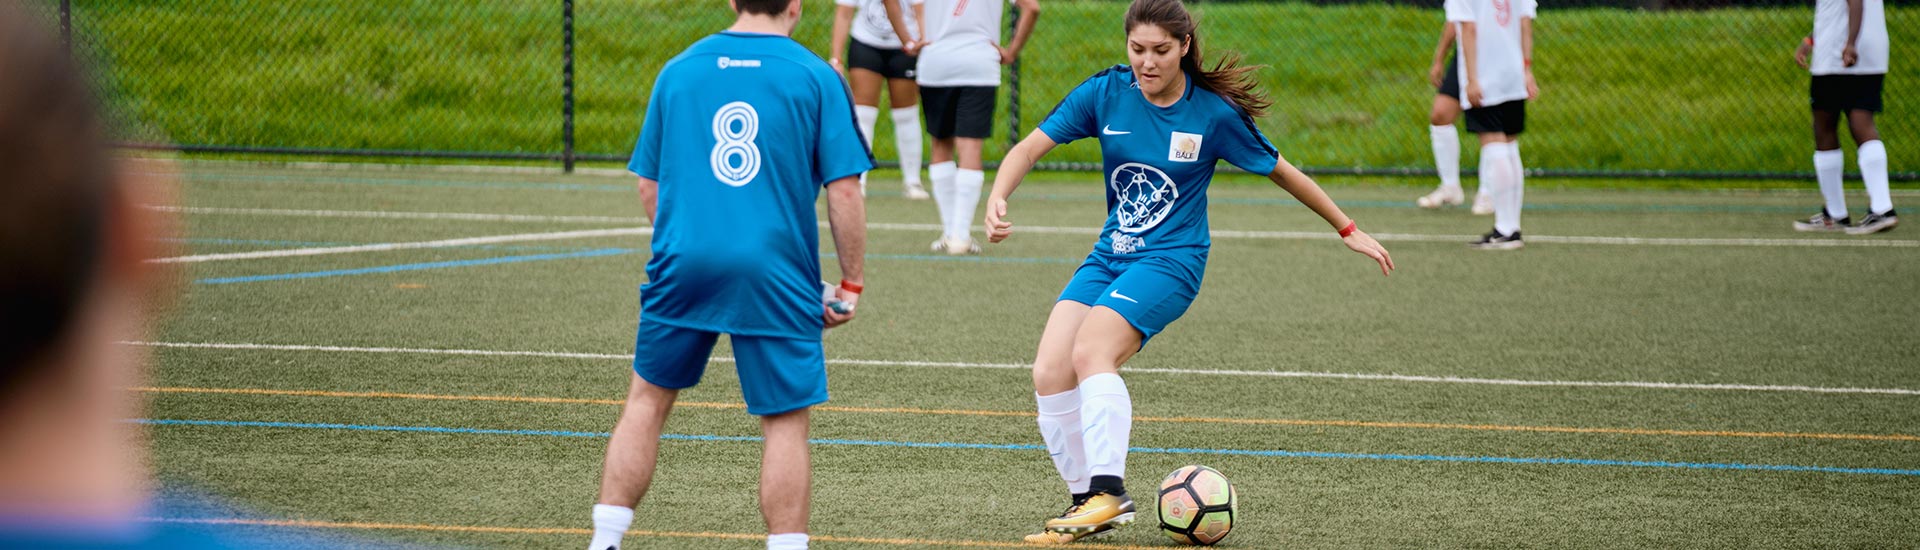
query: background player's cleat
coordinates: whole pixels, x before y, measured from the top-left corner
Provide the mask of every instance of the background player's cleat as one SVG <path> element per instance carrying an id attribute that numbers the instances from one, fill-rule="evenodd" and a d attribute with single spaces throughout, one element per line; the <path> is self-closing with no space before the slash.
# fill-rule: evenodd
<path id="1" fill-rule="evenodd" d="M 1850 235 L 1862 235 L 1875 233 L 1893 229 L 1898 223 L 1896 212 L 1891 209 L 1884 213 L 1875 214 L 1871 213 L 1857 226 L 1845 227 L 1844 231 Z M 1841 220 L 1843 226 L 1846 220 Z"/>
<path id="2" fill-rule="evenodd" d="M 1434 209 L 1449 206 L 1457 206 L 1464 203 L 1464 192 L 1458 188 L 1448 188 L 1443 186 L 1428 194 L 1416 199 L 1416 205 L 1421 208 Z"/>
<path id="3" fill-rule="evenodd" d="M 930 249 L 931 251 L 937 253 L 944 253 L 947 249 L 947 240 L 944 237 L 935 239 L 931 244 Z"/>
<path id="4" fill-rule="evenodd" d="M 1820 212 L 1807 219 L 1794 222 L 1794 230 L 1802 232 L 1832 232 L 1847 231 L 1851 225 L 1849 218 L 1832 219 L 1823 208 Z"/>
<path id="5" fill-rule="evenodd" d="M 1127 496 L 1117 496 L 1105 493 L 1098 493 L 1089 498 L 1085 503 L 1070 509 L 1065 515 L 1046 521 L 1046 531 L 1058 533 L 1087 535 L 1129 524 L 1135 519 L 1135 507 L 1133 501 Z"/>
<path id="6" fill-rule="evenodd" d="M 1510 235 L 1503 235 L 1497 230 L 1493 230 L 1470 244 L 1470 248 L 1481 250 L 1510 250 L 1522 248 L 1524 244 L 1521 233 L 1517 231 Z"/>
<path id="7" fill-rule="evenodd" d="M 1028 543 L 1043 544 L 1068 544 L 1079 540 L 1093 538 L 1113 530 L 1114 526 L 1104 525 L 1089 532 L 1075 534 L 1046 531 L 1025 536 L 1023 540 Z"/>
<path id="8" fill-rule="evenodd" d="M 1490 197 L 1484 194 L 1477 194 L 1470 211 L 1474 215 L 1492 215 L 1494 212 L 1494 206 Z"/>
<path id="9" fill-rule="evenodd" d="M 958 239 L 949 239 L 944 241 L 944 252 L 949 255 L 957 256 L 964 255 L 979 255 L 982 251 L 980 246 L 975 240 L 969 237 Z"/>
<path id="10" fill-rule="evenodd" d="M 929 194 L 918 182 L 905 182 L 903 185 L 903 196 L 909 200 L 925 200 L 930 198 Z"/>

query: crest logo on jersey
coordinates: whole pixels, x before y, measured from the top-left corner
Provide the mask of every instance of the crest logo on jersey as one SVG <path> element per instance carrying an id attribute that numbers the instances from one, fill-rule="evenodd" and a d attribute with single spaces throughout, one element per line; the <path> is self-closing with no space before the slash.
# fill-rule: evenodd
<path id="1" fill-rule="evenodd" d="M 754 59 L 734 59 L 727 57 L 718 57 L 717 64 L 719 69 L 738 68 L 757 68 L 761 66 L 761 61 Z"/>
<path id="2" fill-rule="evenodd" d="M 1169 214 L 1179 198 L 1177 187 L 1170 177 L 1158 168 L 1140 163 L 1126 163 L 1116 168 L 1110 176 L 1110 187 L 1117 201 L 1114 212 L 1120 231 L 1132 234 L 1144 232 L 1160 224 Z"/>
<path id="3" fill-rule="evenodd" d="M 1491 0 L 1496 13 L 1496 20 L 1499 26 L 1504 27 L 1508 27 L 1512 16 L 1511 6 L 1511 0 Z"/>
<path id="4" fill-rule="evenodd" d="M 1178 132 L 1172 132 L 1168 160 L 1174 162 L 1196 162 L 1199 158 L 1199 153 L 1204 135 Z"/>

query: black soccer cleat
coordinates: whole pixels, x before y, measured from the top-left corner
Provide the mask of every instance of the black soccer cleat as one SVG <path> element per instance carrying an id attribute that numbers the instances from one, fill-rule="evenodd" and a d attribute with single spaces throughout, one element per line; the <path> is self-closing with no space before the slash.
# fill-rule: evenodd
<path id="1" fill-rule="evenodd" d="M 1510 235 L 1503 234 L 1496 229 L 1482 236 L 1479 240 L 1469 243 L 1470 248 L 1481 250 L 1512 250 L 1522 248 L 1524 244 L 1521 232 L 1516 231 Z"/>

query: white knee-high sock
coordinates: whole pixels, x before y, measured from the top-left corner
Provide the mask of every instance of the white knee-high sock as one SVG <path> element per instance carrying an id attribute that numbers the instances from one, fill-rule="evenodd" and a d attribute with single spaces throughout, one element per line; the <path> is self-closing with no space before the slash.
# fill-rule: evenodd
<path id="1" fill-rule="evenodd" d="M 634 511 L 630 508 L 612 505 L 598 504 L 593 507 L 594 534 L 588 550 L 619 550 L 624 534 L 631 525 Z"/>
<path id="2" fill-rule="evenodd" d="M 854 108 L 861 135 L 865 144 L 871 149 L 879 111 L 878 107 L 855 104 Z M 862 173 L 860 177 L 863 194 L 867 178 L 866 173 Z"/>
<path id="3" fill-rule="evenodd" d="M 1457 129 L 1452 125 L 1430 125 L 1430 135 L 1435 164 L 1443 188 L 1460 189 L 1460 142 Z"/>
<path id="4" fill-rule="evenodd" d="M 1887 157 L 1883 143 L 1879 140 L 1874 140 L 1859 145 L 1856 152 L 1858 165 L 1870 200 L 1870 213 L 1883 213 L 1893 209 L 1890 193 L 1887 171 Z"/>
<path id="5" fill-rule="evenodd" d="M 921 185 L 922 139 L 919 109 L 916 105 L 891 110 L 900 165 L 905 183 L 912 186 Z"/>
<path id="6" fill-rule="evenodd" d="M 770 534 L 767 539 L 767 550 L 807 550 L 809 546 L 809 536 L 805 533 L 786 533 L 784 534 Z"/>
<path id="7" fill-rule="evenodd" d="M 1508 199 L 1514 226 L 1517 230 L 1524 203 L 1524 187 L 1525 181 L 1524 166 L 1520 155 L 1518 141 L 1507 143 L 1508 154 L 1512 166 L 1510 176 L 1511 193 Z"/>
<path id="8" fill-rule="evenodd" d="M 947 161 L 928 165 L 928 173 L 932 189 L 932 196 L 935 201 L 941 219 L 944 235 L 951 226 L 951 209 L 950 204 L 955 200 L 953 189 L 955 184 L 957 165 L 954 161 Z"/>
<path id="9" fill-rule="evenodd" d="M 1834 219 L 1842 219 L 1848 216 L 1843 186 L 1844 154 L 1840 148 L 1828 151 L 1816 151 L 1812 157 L 1820 190 L 1825 201 L 1827 214 Z"/>
<path id="10" fill-rule="evenodd" d="M 1127 452 L 1129 448 L 1132 417 L 1132 406 L 1130 396 L 1124 381 L 1116 374 L 1104 373 L 1084 379 L 1078 389 L 1082 396 L 1082 413 L 1086 451 L 1089 463 L 1088 469 L 1091 476 L 1112 476 L 1124 478 Z"/>
<path id="11" fill-rule="evenodd" d="M 1479 176 L 1481 189 L 1487 192 L 1495 207 L 1495 220 L 1494 229 L 1505 235 L 1510 235 L 1519 230 L 1518 211 L 1509 209 L 1507 198 L 1512 186 L 1512 172 L 1513 165 L 1510 158 L 1511 151 L 1504 142 L 1484 144 L 1481 149 Z"/>
<path id="12" fill-rule="evenodd" d="M 947 232 L 950 238 L 964 239 L 969 237 L 972 217 L 975 213 L 984 183 L 984 172 L 980 170 L 958 169 L 954 181 L 953 211 L 950 218 Z"/>
<path id="13" fill-rule="evenodd" d="M 1051 395 L 1036 395 L 1038 415 L 1038 424 L 1049 454 L 1062 480 L 1066 482 L 1069 492 L 1075 494 L 1084 493 L 1089 490 L 1090 481 L 1083 432 L 1080 395 L 1077 389 Z"/>

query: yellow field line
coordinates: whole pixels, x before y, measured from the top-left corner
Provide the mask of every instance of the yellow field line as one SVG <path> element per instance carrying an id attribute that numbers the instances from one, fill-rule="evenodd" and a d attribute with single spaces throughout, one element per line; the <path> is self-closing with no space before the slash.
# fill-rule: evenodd
<path id="1" fill-rule="evenodd" d="M 1297 426 L 1302 427 L 1339 427 L 1587 434 L 1710 437 L 1776 438 L 1920 442 L 1920 436 L 1903 434 L 1874 434 L 1719 431 L 1537 426 L 1324 420 L 1220 418 L 1214 417 L 1135 417 L 1135 422 Z M 440 395 L 386 392 L 352 392 L 234 388 L 139 387 L 133 390 L 152 393 L 213 394 L 402 399 L 534 403 L 620 405 L 621 400 L 544 397 Z M 837 412 L 1002 417 L 1034 417 L 1034 413 L 1015 411 L 862 407 L 824 405 L 813 408 L 820 411 Z M 730 403 L 680 401 L 675 406 L 716 409 L 745 409 L 744 404 Z"/>
<path id="2" fill-rule="evenodd" d="M 581 528 L 548 528 L 412 524 L 228 518 L 142 518 L 142 521 L 154 522 L 206 525 L 233 525 L 333 529 L 391 530 L 513 534 L 537 534 L 592 535 L 592 530 Z M 933 546 L 987 548 L 1029 548 L 1040 545 L 1017 542 L 896 538 L 879 538 L 815 535 L 808 537 L 814 541 L 836 543 L 852 543 L 903 546 Z M 747 540 L 765 540 L 765 535 L 736 533 L 629 530 L 628 536 L 669 538 Z M 1079 546 L 1117 550 L 1164 550 L 1164 547 L 1083 543 Z"/>

